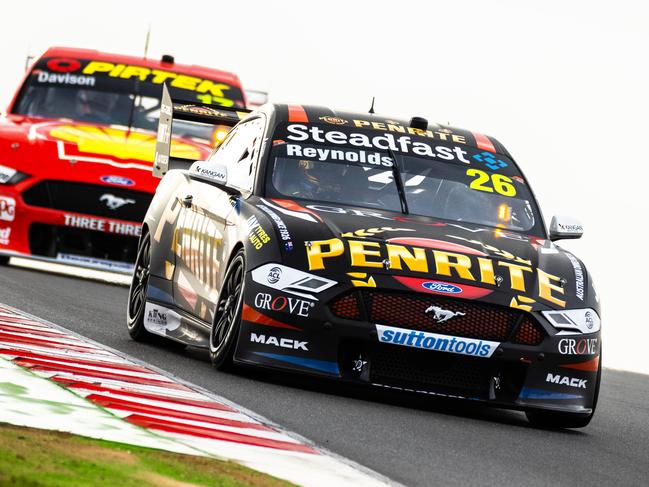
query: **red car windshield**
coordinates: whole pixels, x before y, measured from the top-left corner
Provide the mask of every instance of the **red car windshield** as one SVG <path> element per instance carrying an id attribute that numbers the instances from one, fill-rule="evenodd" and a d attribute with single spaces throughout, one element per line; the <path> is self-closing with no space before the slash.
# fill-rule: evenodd
<path id="1" fill-rule="evenodd" d="M 243 94 L 239 88 L 216 80 L 209 80 L 174 72 L 89 60 L 43 58 L 36 63 L 22 88 L 13 110 L 14 114 L 48 118 L 63 118 L 100 124 L 128 126 L 155 131 L 157 127 L 162 82 L 167 83 L 173 98 L 190 102 L 196 101 L 217 106 L 244 107 Z M 212 133 L 210 128 L 180 122 L 174 126 L 174 134 L 210 140 Z"/>

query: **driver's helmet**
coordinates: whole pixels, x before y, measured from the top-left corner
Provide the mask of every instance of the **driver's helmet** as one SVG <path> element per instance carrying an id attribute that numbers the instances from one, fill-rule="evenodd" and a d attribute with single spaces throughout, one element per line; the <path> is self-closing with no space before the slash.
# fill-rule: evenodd
<path id="1" fill-rule="evenodd" d="M 76 99 L 76 113 L 81 116 L 88 116 L 98 114 L 107 114 L 111 113 L 120 95 L 116 93 L 110 93 L 94 90 L 79 90 Z"/>
<path id="2" fill-rule="evenodd" d="M 339 192 L 343 184 L 343 179 L 348 171 L 348 166 L 344 164 L 326 163 L 322 163 L 317 161 L 305 160 L 299 160 L 299 167 L 303 170 L 306 182 L 319 192 L 328 192 L 330 191 Z"/>

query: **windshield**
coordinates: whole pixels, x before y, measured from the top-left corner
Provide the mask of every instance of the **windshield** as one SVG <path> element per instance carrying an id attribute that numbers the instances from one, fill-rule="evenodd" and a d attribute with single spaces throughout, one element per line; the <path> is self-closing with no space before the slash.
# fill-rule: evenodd
<path id="1" fill-rule="evenodd" d="M 450 221 L 471 223 L 542 235 L 540 228 L 541 219 L 530 191 L 513 161 L 502 155 L 478 150 L 465 145 L 442 144 L 412 135 L 398 137 L 360 129 L 351 130 L 321 126 L 312 131 L 308 125 L 289 124 L 279 128 L 275 135 L 271 154 L 272 168 L 268 190 L 270 195 L 402 212 L 402 204 L 395 176 L 400 177 L 408 213 Z M 395 172 L 393 155 L 398 160 Z"/>
<path id="2" fill-rule="evenodd" d="M 162 83 L 168 84 L 172 98 L 222 106 L 244 107 L 243 96 L 239 88 L 214 80 L 203 79 L 174 72 L 88 60 L 45 58 L 38 61 L 24 84 L 13 112 L 22 115 L 51 118 L 63 118 L 100 124 L 128 126 L 155 131 L 157 127 Z M 174 123 L 174 135 L 194 137 L 209 141 L 214 139 L 215 128 L 181 121 Z"/>

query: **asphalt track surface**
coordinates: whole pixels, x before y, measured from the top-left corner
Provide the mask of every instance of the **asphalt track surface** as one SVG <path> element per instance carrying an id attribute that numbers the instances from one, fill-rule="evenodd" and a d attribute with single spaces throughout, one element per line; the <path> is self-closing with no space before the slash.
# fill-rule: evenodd
<path id="1" fill-rule="evenodd" d="M 462 403 L 389 395 L 384 392 L 352 389 L 310 379 L 249 371 L 228 374 L 212 370 L 205 352 L 190 348 L 180 351 L 172 346 L 137 344 L 129 339 L 125 326 L 127 288 L 11 267 L 0 267 L 0 301 L 48 320 L 161 368 L 179 377 L 226 397 L 339 454 L 375 470 L 400 483 L 411 486 L 446 485 L 649 485 L 649 376 L 604 369 L 598 413 L 586 429 L 553 431 L 529 427 L 522 413 L 480 408 Z"/>

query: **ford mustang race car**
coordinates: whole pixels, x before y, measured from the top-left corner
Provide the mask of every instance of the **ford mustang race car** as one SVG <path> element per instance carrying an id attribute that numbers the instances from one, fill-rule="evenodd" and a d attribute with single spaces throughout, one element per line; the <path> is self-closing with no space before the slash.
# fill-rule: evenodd
<path id="1" fill-rule="evenodd" d="M 224 115 L 206 107 L 174 104 L 165 91 L 154 170 L 164 175 L 146 215 L 129 295 L 127 323 L 131 337 L 140 341 L 159 335 L 184 344 L 208 348 L 213 365 L 221 369 L 244 363 L 401 391 L 462 399 L 524 411 L 533 424 L 554 427 L 583 427 L 589 423 L 596 408 L 601 372 L 600 308 L 590 275 L 579 258 L 552 243 L 557 239 L 581 237 L 582 225 L 566 217 L 554 217 L 548 233 L 528 182 L 507 150 L 494 137 L 433 123 L 416 116 L 409 121 L 315 107 L 266 104 L 237 124 L 224 141 L 205 161 L 192 162 L 169 158 L 166 140 L 174 119 L 218 123 Z"/>
<path id="2" fill-rule="evenodd" d="M 10 256 L 29 256 L 129 272 L 135 259 L 142 221 L 158 181 L 151 173 L 162 83 L 166 82 L 176 98 L 218 106 L 245 107 L 245 98 L 238 78 L 233 74 L 203 67 L 176 64 L 170 55 L 156 60 L 110 54 L 85 49 L 51 48 L 35 62 L 8 108 L 8 115 L 0 119 L 0 262 L 6 262 Z M 176 124 L 172 145 L 173 154 L 199 159 L 205 158 L 220 136 L 227 134 L 227 127 Z"/>

